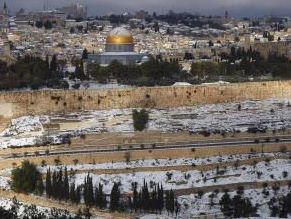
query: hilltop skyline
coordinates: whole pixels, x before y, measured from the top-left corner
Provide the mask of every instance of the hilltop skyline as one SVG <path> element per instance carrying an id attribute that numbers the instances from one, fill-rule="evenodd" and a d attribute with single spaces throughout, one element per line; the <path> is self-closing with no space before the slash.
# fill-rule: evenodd
<path id="1" fill-rule="evenodd" d="M 133 0 L 122 0 L 118 2 L 114 0 L 81 0 L 80 2 L 88 7 L 88 14 L 93 16 L 98 15 L 103 15 L 109 13 L 114 13 L 133 12 L 139 10 L 147 10 L 151 12 L 155 11 L 158 13 L 165 13 L 171 10 L 179 12 L 187 12 L 211 15 L 223 15 L 224 11 L 228 10 L 231 16 L 239 17 L 248 16 L 278 15 L 281 16 L 291 16 L 291 0 L 280 0 L 276 1 L 272 0 L 256 0 L 258 1 L 246 0 L 242 1 L 236 0 L 183 0 L 178 3 L 174 0 L 141 0 L 137 2 Z M 13 14 L 21 8 L 23 8 L 28 11 L 35 10 L 42 10 L 44 7 L 44 0 L 8 0 L 7 3 L 11 13 Z M 53 9 L 78 1 L 70 0 L 49 0 L 48 9 Z"/>

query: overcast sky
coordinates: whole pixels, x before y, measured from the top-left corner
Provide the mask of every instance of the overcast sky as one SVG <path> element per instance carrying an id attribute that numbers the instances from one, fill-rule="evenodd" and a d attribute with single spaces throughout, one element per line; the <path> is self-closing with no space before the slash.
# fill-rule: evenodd
<path id="1" fill-rule="evenodd" d="M 159 13 L 164 13 L 169 10 L 180 11 L 185 11 L 194 13 L 205 14 L 222 15 L 226 9 L 229 11 L 230 16 L 251 16 L 274 15 L 278 15 L 291 16 L 291 0 L 48 0 L 50 9 L 65 5 L 76 1 L 84 3 L 88 6 L 88 13 L 91 15 L 103 15 L 111 12 L 120 13 L 127 11 L 131 12 L 142 9 L 150 11 L 150 12 L 155 11 Z M 46 0 L 6 0 L 11 12 L 13 13 L 21 8 L 31 11 L 32 10 L 43 9 L 44 3 Z M 4 0 L 0 0 L 3 6 Z"/>

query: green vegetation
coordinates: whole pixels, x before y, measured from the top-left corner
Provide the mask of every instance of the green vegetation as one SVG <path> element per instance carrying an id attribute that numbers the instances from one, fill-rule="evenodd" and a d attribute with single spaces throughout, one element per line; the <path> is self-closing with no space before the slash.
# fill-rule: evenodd
<path id="1" fill-rule="evenodd" d="M 187 77 L 187 74 L 181 70 L 181 66 L 176 62 L 171 63 L 158 60 L 151 58 L 149 61 L 140 65 L 123 65 L 117 61 L 113 61 L 108 67 L 103 67 L 94 65 L 92 66 L 89 65 L 88 68 L 89 74 L 95 79 L 101 83 L 107 83 L 111 79 L 116 79 L 120 84 L 124 84 L 142 86 L 166 85 L 170 85 L 177 81 L 180 81 Z"/>
<path id="2" fill-rule="evenodd" d="M 18 88 L 28 88 L 37 89 L 43 86 L 46 86 L 50 88 L 68 88 L 67 82 L 63 81 L 62 76 L 60 72 L 60 67 L 59 62 L 55 56 L 53 56 L 51 62 L 49 62 L 48 57 L 46 60 L 42 60 L 41 58 L 29 56 L 25 56 L 25 57 L 16 61 L 15 63 L 8 67 L 5 62 L 0 62 L 0 90 L 8 90 Z"/>
<path id="3" fill-rule="evenodd" d="M 164 208 L 170 213 L 173 214 L 174 210 L 178 214 L 180 207 L 175 197 L 174 191 L 171 190 L 164 193 L 163 186 L 151 181 L 150 187 L 152 192 L 145 181 L 139 193 L 137 189 L 137 183 L 133 183 L 133 196 L 121 194 L 120 189 L 120 183 L 114 183 L 109 197 L 107 197 L 103 190 L 103 185 L 100 183 L 94 186 L 92 178 L 89 173 L 85 178 L 83 185 L 76 186 L 74 182 L 68 183 L 68 175 L 65 167 L 65 172 L 61 169 L 52 173 L 49 168 L 46 175 L 46 188 L 45 188 L 47 197 L 77 204 L 81 203 L 82 200 L 88 208 L 108 209 L 112 211 L 137 211 L 161 213 Z"/>
<path id="4" fill-rule="evenodd" d="M 134 130 L 137 131 L 143 131 L 146 127 L 149 119 L 149 115 L 147 111 L 144 109 L 143 109 L 139 111 L 135 110 L 132 111 L 133 120 Z"/>
<path id="5" fill-rule="evenodd" d="M 12 189 L 17 192 L 22 193 L 30 193 L 34 192 L 40 194 L 44 193 L 43 192 L 43 185 L 41 173 L 38 171 L 36 165 L 33 164 L 28 161 L 23 161 L 20 167 L 17 168 L 12 171 Z"/>
<path id="6" fill-rule="evenodd" d="M 267 59 L 263 59 L 259 52 L 254 51 L 251 49 L 246 51 L 240 48 L 235 50 L 234 46 L 231 50 L 230 54 L 222 53 L 221 58 L 224 62 L 217 63 L 211 62 L 207 62 L 193 63 L 191 67 L 191 74 L 196 77 L 196 82 L 211 81 L 218 81 L 222 76 L 226 80 L 231 82 L 235 82 L 246 81 L 249 76 L 258 77 L 271 73 L 274 79 L 291 79 L 291 63 L 285 56 L 270 55 Z"/>
<path id="7" fill-rule="evenodd" d="M 256 214 L 257 208 L 252 206 L 252 205 L 249 199 L 248 198 L 244 198 L 240 195 L 236 195 L 231 199 L 228 193 L 226 192 L 225 192 L 220 201 L 221 210 L 223 214 L 227 217 L 234 218 L 249 217 L 256 216 Z"/>
<path id="8" fill-rule="evenodd" d="M 266 60 L 261 56 L 259 52 L 250 49 L 246 51 L 242 48 L 237 49 L 233 47 L 229 54 L 225 53 L 220 54 L 222 61 L 220 62 L 195 62 L 192 64 L 190 73 L 183 71 L 179 63 L 174 60 L 171 62 L 164 61 L 163 57 L 161 56 L 156 57 L 156 59 L 152 58 L 147 62 L 140 65 L 123 65 L 117 61 L 113 61 L 109 66 L 104 67 L 94 64 L 88 64 L 88 73 L 95 79 L 101 83 L 106 83 L 112 79 L 116 79 L 118 83 L 139 86 L 153 86 L 158 85 L 162 86 L 171 85 L 178 81 L 184 81 L 195 84 L 205 82 L 211 82 L 221 80 L 232 82 L 241 82 L 248 81 L 250 76 L 257 80 L 261 80 L 260 76 L 271 75 L 275 79 L 291 79 L 291 62 L 286 57 L 274 55 L 270 55 Z M 185 52 L 184 60 L 194 59 L 193 54 Z"/>
<path id="9" fill-rule="evenodd" d="M 44 22 L 42 21 L 37 21 L 35 22 L 35 26 L 38 28 L 43 28 L 44 27 L 46 29 L 52 29 L 53 25 L 51 21 L 48 20 Z"/>

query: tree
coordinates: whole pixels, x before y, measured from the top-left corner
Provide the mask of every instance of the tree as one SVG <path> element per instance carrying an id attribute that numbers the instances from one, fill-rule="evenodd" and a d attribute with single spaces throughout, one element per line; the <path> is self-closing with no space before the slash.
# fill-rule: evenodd
<path id="1" fill-rule="evenodd" d="M 142 188 L 141 195 L 141 205 L 142 209 L 146 212 L 148 211 L 150 206 L 149 205 L 150 200 L 150 196 L 147 183 L 145 182 L 145 178 L 144 180 L 144 184 Z"/>
<path id="2" fill-rule="evenodd" d="M 131 157 L 131 156 L 130 152 L 126 152 L 124 156 L 127 164 L 128 162 L 129 164 Z"/>
<path id="3" fill-rule="evenodd" d="M 88 52 L 86 48 L 83 50 L 82 59 L 85 60 L 83 59 L 88 59 Z"/>
<path id="4" fill-rule="evenodd" d="M 120 193 L 119 184 L 115 183 L 114 184 L 111 191 L 110 198 L 110 209 L 111 211 L 115 211 L 119 209 L 120 205 Z"/>
<path id="5" fill-rule="evenodd" d="M 95 203 L 96 207 L 100 207 L 98 208 L 102 209 L 106 207 L 106 197 L 103 191 L 103 186 L 100 182 L 98 187 L 95 187 Z"/>
<path id="6" fill-rule="evenodd" d="M 64 199 L 65 201 L 69 200 L 69 181 L 68 177 L 67 168 L 65 168 L 64 179 L 63 187 Z"/>
<path id="7" fill-rule="evenodd" d="M 75 33 L 75 28 L 73 27 L 70 28 L 70 32 L 71 34 Z"/>
<path id="8" fill-rule="evenodd" d="M 253 207 L 249 199 L 247 198 L 243 198 L 239 195 L 237 195 L 232 199 L 233 211 L 233 217 L 236 218 L 244 217 L 245 218 L 249 217 L 256 216 L 256 211 L 257 211 L 256 207 Z"/>
<path id="9" fill-rule="evenodd" d="M 166 202 L 166 209 L 168 213 L 169 211 L 172 215 L 174 212 L 175 202 L 175 198 L 173 190 L 168 191 L 166 193 L 166 198 L 165 196 Z"/>
<path id="10" fill-rule="evenodd" d="M 43 26 L 43 22 L 41 21 L 37 21 L 36 20 L 35 25 L 37 28 L 42 28 Z"/>
<path id="11" fill-rule="evenodd" d="M 137 183 L 134 183 L 133 188 L 133 208 L 135 211 L 135 212 L 140 208 L 139 201 L 140 203 L 139 196 L 137 189 Z"/>
<path id="12" fill-rule="evenodd" d="M 155 22 L 153 27 L 155 32 L 159 32 L 160 29 L 159 24 L 158 22 Z"/>
<path id="13" fill-rule="evenodd" d="M 221 207 L 220 206 L 221 211 L 225 216 L 230 217 L 232 215 L 232 211 L 233 211 L 231 203 L 231 199 L 228 193 L 226 191 L 219 202 Z"/>
<path id="14" fill-rule="evenodd" d="M 42 195 L 44 191 L 44 187 L 42 179 L 38 179 L 37 181 L 36 188 L 36 192 L 38 195 Z"/>
<path id="15" fill-rule="evenodd" d="M 51 79 L 54 78 L 58 78 L 59 74 L 58 76 L 58 70 L 57 72 L 58 68 L 58 64 L 57 57 L 56 55 L 53 55 L 52 58 L 50 65 L 50 70 L 49 68 L 50 73 L 50 77 Z"/>
<path id="16" fill-rule="evenodd" d="M 31 193 L 37 191 L 37 183 L 38 181 L 42 181 L 42 177 L 40 172 L 37 169 L 36 165 L 33 164 L 28 161 L 23 161 L 20 167 L 17 168 L 12 171 L 12 189 L 17 192 L 24 193 Z"/>
<path id="17" fill-rule="evenodd" d="M 162 185 L 158 185 L 158 207 L 157 205 L 159 212 L 160 210 L 160 214 L 161 212 L 164 207 L 164 194 L 163 187 Z"/>
<path id="18" fill-rule="evenodd" d="M 73 203 L 77 203 L 76 196 L 75 185 L 73 182 L 70 186 L 69 197 L 70 201 Z"/>
<path id="19" fill-rule="evenodd" d="M 94 205 L 94 193 L 93 186 L 92 177 L 90 177 L 89 172 L 88 174 L 84 181 L 84 201 L 87 206 L 91 206 L 90 207 Z"/>
<path id="20" fill-rule="evenodd" d="M 80 79 L 81 80 L 85 80 L 86 78 L 86 76 L 84 72 L 83 60 L 80 60 L 82 61 L 78 64 L 77 65 L 75 70 L 75 74 L 76 78 Z"/>
<path id="21" fill-rule="evenodd" d="M 52 29 L 52 22 L 50 20 L 46 20 L 48 21 L 44 22 L 43 27 L 44 25 L 45 29 Z"/>
<path id="22" fill-rule="evenodd" d="M 133 110 L 132 113 L 133 119 L 133 123 L 135 131 L 143 131 L 146 127 L 149 119 L 149 115 L 147 111 L 144 109 L 142 109 L 142 110 L 138 112 L 137 110 Z"/>
<path id="23" fill-rule="evenodd" d="M 51 196 L 52 188 L 51 178 L 51 174 L 50 167 L 47 171 L 46 178 L 46 184 L 45 188 L 47 197 L 50 197 Z"/>
<path id="24" fill-rule="evenodd" d="M 51 195 L 53 198 L 57 198 L 58 196 L 58 191 L 57 193 L 58 188 L 57 181 L 57 173 L 54 171 L 52 175 L 52 189 L 51 193 L 52 191 Z"/>

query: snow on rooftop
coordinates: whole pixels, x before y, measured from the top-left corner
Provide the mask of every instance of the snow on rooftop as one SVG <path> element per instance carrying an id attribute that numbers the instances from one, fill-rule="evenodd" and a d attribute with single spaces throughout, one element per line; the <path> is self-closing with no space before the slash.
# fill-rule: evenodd
<path id="1" fill-rule="evenodd" d="M 185 82 L 176 82 L 171 86 L 192 86 L 192 84 Z"/>
<path id="2" fill-rule="evenodd" d="M 129 31 L 122 27 L 119 27 L 112 29 L 109 33 L 110 36 L 132 36 L 132 35 Z"/>

